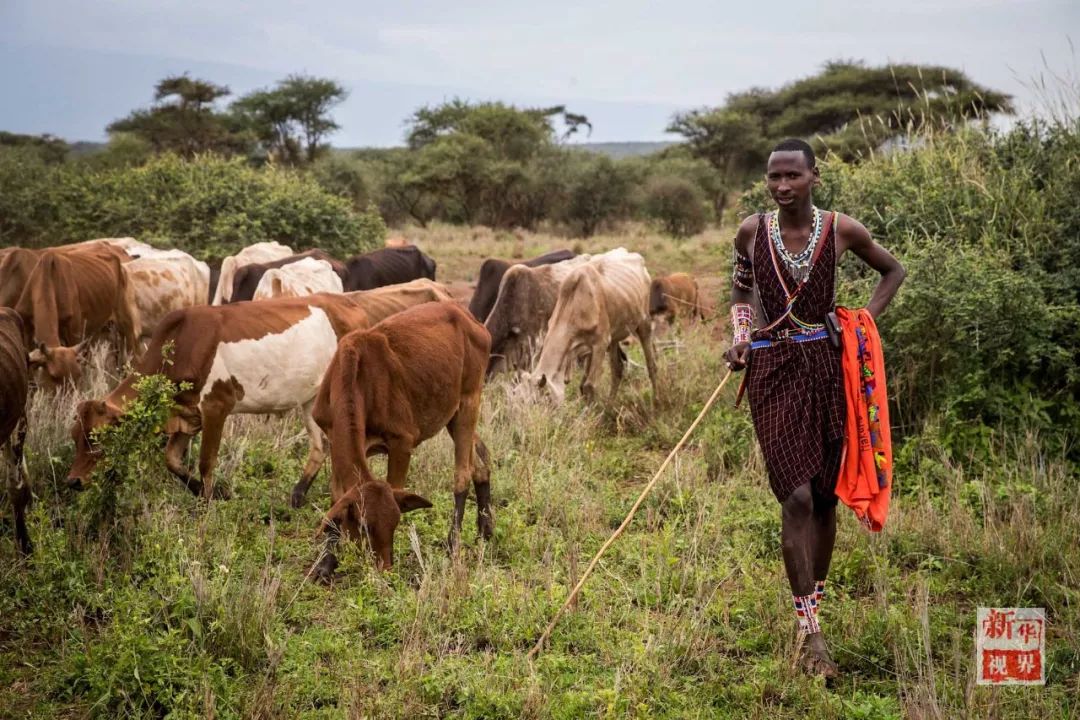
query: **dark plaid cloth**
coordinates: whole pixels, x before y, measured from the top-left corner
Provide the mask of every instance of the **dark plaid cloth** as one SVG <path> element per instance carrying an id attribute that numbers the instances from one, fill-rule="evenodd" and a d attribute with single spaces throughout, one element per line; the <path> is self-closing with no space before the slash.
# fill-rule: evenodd
<path id="1" fill-rule="evenodd" d="M 833 495 L 840 466 L 846 410 L 841 370 L 841 352 L 826 339 L 800 343 L 779 340 L 770 347 L 753 351 L 748 370 L 747 390 L 755 429 L 767 466 L 771 488 L 778 501 L 783 502 L 801 485 L 813 481 L 815 492 L 826 495 Z M 836 256 L 834 223 L 807 280 L 795 303 L 794 313 L 806 324 L 824 323 L 826 312 L 833 310 Z M 786 294 L 776 274 L 771 258 L 766 215 L 760 215 L 753 253 L 754 278 L 760 306 L 765 316 L 756 323 L 762 327 L 783 314 L 786 304 Z M 786 284 L 793 290 L 797 285 L 782 262 L 778 260 Z M 792 328 L 796 325 L 787 319 L 774 330 Z"/>

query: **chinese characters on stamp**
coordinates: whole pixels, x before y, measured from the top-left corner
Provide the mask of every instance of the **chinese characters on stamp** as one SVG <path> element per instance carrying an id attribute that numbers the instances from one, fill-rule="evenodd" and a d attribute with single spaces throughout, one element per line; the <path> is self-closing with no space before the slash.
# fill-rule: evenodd
<path id="1" fill-rule="evenodd" d="M 977 616 L 976 639 L 977 685 L 1045 685 L 1045 611 L 1040 608 L 989 608 L 979 607 Z"/>

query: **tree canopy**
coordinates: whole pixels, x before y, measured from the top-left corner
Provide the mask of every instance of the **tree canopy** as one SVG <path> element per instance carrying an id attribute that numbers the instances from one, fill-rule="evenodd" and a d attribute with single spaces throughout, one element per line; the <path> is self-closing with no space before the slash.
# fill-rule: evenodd
<path id="1" fill-rule="evenodd" d="M 781 139 L 792 136 L 807 138 L 818 150 L 831 152 L 848 161 L 865 156 L 912 128 L 952 130 L 971 119 L 1013 112 L 1011 96 L 976 84 L 961 71 L 939 66 L 906 64 L 871 67 L 856 61 L 831 61 L 816 75 L 793 82 L 776 90 L 756 88 L 730 95 L 721 107 L 700 109 L 677 115 L 667 130 L 684 135 L 695 155 L 707 159 L 730 179 L 759 172 L 772 146 Z"/>
<path id="2" fill-rule="evenodd" d="M 290 75 L 273 88 L 252 92 L 233 103 L 232 110 L 257 137 L 267 155 L 273 159 L 294 164 L 313 161 L 326 147 L 323 140 L 340 126 L 330 117 L 330 111 L 348 97 L 348 91 L 334 80 L 300 75 Z"/>

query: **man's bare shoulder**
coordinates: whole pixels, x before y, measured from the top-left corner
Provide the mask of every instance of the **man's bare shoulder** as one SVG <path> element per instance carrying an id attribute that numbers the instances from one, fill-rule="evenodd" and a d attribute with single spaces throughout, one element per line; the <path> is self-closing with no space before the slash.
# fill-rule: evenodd
<path id="1" fill-rule="evenodd" d="M 759 216 L 755 214 L 746 217 L 741 222 L 735 238 L 735 246 L 743 254 L 749 256 L 751 251 L 754 238 L 757 231 L 759 220 Z"/>
<path id="2" fill-rule="evenodd" d="M 838 212 L 835 221 L 837 225 L 837 238 L 840 246 L 838 250 L 842 252 L 847 249 L 856 248 L 865 245 L 871 241 L 870 233 L 862 223 L 853 217 Z"/>

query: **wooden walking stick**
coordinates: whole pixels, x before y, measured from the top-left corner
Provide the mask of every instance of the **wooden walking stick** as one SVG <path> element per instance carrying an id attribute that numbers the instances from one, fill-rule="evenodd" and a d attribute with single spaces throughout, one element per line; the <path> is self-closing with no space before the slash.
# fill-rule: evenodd
<path id="1" fill-rule="evenodd" d="M 645 487 L 621 524 L 603 545 L 591 561 L 564 603 L 547 626 L 539 639 L 527 655 L 527 659 L 532 660 L 538 653 L 563 614 L 572 603 L 597 564 L 600 558 L 628 526 L 639 507 L 657 482 L 670 462 L 686 442 L 717 398 L 733 373 L 730 368 L 702 409 L 697 417 L 668 455 L 660 467 Z"/>

